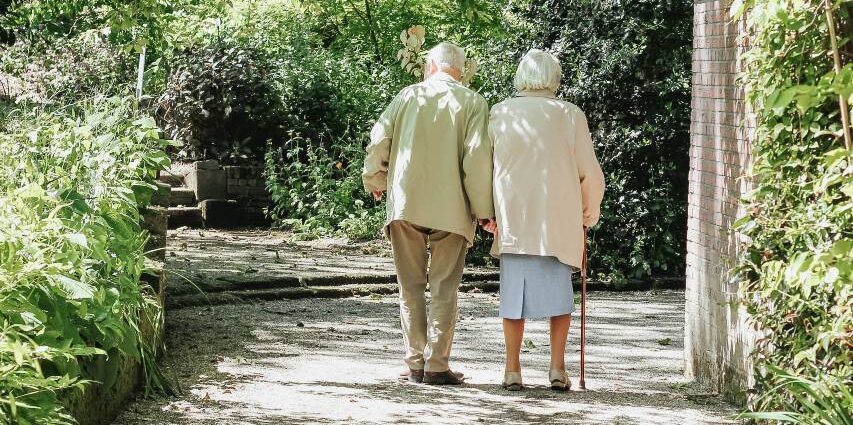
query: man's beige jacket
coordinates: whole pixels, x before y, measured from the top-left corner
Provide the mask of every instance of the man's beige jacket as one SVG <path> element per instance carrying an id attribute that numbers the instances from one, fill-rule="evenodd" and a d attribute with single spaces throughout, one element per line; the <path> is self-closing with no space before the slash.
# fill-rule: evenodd
<path id="1" fill-rule="evenodd" d="M 370 192 L 387 190 L 387 224 L 396 220 L 404 220 L 423 227 L 451 232 L 465 237 L 470 244 L 474 239 L 475 219 L 494 218 L 492 179 L 492 147 L 488 135 L 488 105 L 483 97 L 462 85 L 446 73 L 438 73 L 425 81 L 405 88 L 395 97 L 373 127 L 362 176 L 365 189 Z"/>
<path id="2" fill-rule="evenodd" d="M 555 99 L 553 93 L 546 91 L 523 92 L 492 107 L 490 117 L 489 132 L 494 145 L 494 184 L 498 231 L 491 255 L 508 254 L 521 254 L 557 257 L 561 263 L 580 268 L 583 249 L 583 228 L 595 225 L 599 219 L 601 202 L 604 191 L 604 177 L 594 152 L 586 117 L 578 107 L 570 103 Z"/>

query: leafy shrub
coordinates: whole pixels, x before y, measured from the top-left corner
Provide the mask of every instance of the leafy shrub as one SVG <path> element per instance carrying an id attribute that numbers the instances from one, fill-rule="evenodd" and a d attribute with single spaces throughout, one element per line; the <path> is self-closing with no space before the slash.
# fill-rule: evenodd
<path id="1" fill-rule="evenodd" d="M 132 90 L 135 80 L 134 67 L 136 63 L 135 59 L 111 44 L 102 33 L 95 31 L 88 31 L 58 43 L 37 43 L 21 42 L 6 50 L 0 59 L 0 65 L 5 73 L 19 78 L 24 84 L 24 93 L 16 100 L 65 105 L 72 103 L 77 99 L 90 97 L 104 93 L 126 93 Z"/>
<path id="2" fill-rule="evenodd" d="M 153 181 L 158 170 L 163 169 L 169 161 L 153 119 L 138 116 L 133 100 L 100 99 L 66 108 L 13 113 L 4 122 L 0 142 L 0 226 L 0 424 L 61 424 L 73 422 L 58 404 L 57 393 L 73 387 L 84 388 L 87 383 L 82 374 L 80 359 L 123 355 L 142 361 L 149 387 L 166 388 L 155 365 L 155 347 L 141 333 L 142 322 L 158 327 L 161 308 L 150 288 L 139 283 L 144 267 L 143 247 L 147 236 L 141 228 L 139 208 L 146 204 L 154 190 Z"/>
<path id="3" fill-rule="evenodd" d="M 353 239 L 375 238 L 385 219 L 385 209 L 367 196 L 363 188 L 360 175 L 365 155 L 359 144 L 345 143 L 333 143 L 330 150 L 298 136 L 287 141 L 283 147 L 271 148 L 266 155 L 266 170 L 267 188 L 271 195 L 272 205 L 269 216 L 276 222 L 292 228 L 307 237 L 323 236 L 335 231 L 341 231 Z"/>
<path id="4" fill-rule="evenodd" d="M 188 0 L 173 1 L 162 0 L 39 0 L 37 1 L 4 1 L 0 9 L 0 31 L 3 35 L 2 40 L 8 43 L 13 42 L 17 39 L 25 39 L 32 42 L 63 40 L 93 29 L 100 30 L 105 29 L 113 43 L 138 49 L 149 44 L 160 44 L 166 19 L 175 3 L 183 3 Z"/>
<path id="5" fill-rule="evenodd" d="M 424 2 L 413 2 L 404 8 L 394 1 L 376 0 L 369 14 L 363 3 L 347 5 L 339 2 L 313 2 L 299 11 L 279 2 L 256 2 L 243 9 L 234 32 L 242 44 L 258 52 L 271 67 L 276 92 L 285 117 L 289 143 L 299 139 L 303 150 L 297 155 L 287 155 L 288 147 L 275 154 L 278 170 L 306 166 L 308 143 L 332 156 L 323 161 L 336 162 L 334 151 L 362 149 L 364 137 L 350 137 L 346 132 L 365 134 L 392 96 L 403 87 L 418 80 L 398 62 L 402 32 L 411 45 L 405 50 L 411 58 L 423 41 L 425 47 L 446 39 L 462 44 L 481 66 L 471 85 L 493 104 L 513 95 L 512 81 L 518 59 L 531 47 L 548 48 L 561 56 L 564 68 L 563 97 L 581 106 L 588 114 L 608 184 L 601 225 L 591 235 L 591 268 L 598 279 L 644 278 L 652 274 L 683 274 L 686 231 L 686 200 L 692 1 L 676 0 L 663 2 L 639 1 L 629 12 L 614 2 L 526 0 L 439 2 L 426 7 Z M 337 187 L 341 178 L 356 182 L 359 170 L 353 166 L 331 173 L 324 162 L 315 172 L 299 174 L 312 181 L 298 183 L 294 176 L 276 180 L 289 195 L 273 197 L 288 204 L 275 213 L 278 220 L 303 217 L 316 229 L 322 221 L 294 211 L 301 188 Z M 342 198 L 336 209 L 360 218 L 364 211 Z M 478 241 L 473 258 L 483 257 L 489 241 Z M 338 196 L 329 196 L 323 203 L 338 203 Z M 356 199 L 365 199 L 365 195 L 357 192 Z M 336 224 L 325 231 L 340 230 Z M 424 26 L 424 38 L 417 25 Z M 416 31 L 416 43 L 410 40 Z"/>
<path id="6" fill-rule="evenodd" d="M 635 1 L 627 9 L 622 2 L 540 0 L 516 12 L 529 19 L 531 34 L 522 35 L 536 46 L 548 48 L 560 57 L 563 67 L 562 96 L 580 107 L 587 115 L 598 155 L 604 169 L 607 186 L 600 224 L 590 234 L 590 265 L 596 277 L 641 278 L 653 274 L 683 274 L 685 259 L 687 182 L 689 137 L 691 58 L 693 2 L 687 0 Z"/>
<path id="7" fill-rule="evenodd" d="M 278 100 L 271 85 L 272 79 L 267 64 L 260 60 L 257 52 L 240 45 L 232 40 L 220 40 L 204 46 L 189 47 L 174 59 L 174 68 L 165 91 L 159 99 L 157 110 L 158 122 L 172 138 L 185 142 L 179 156 L 190 159 L 214 158 L 229 163 L 235 163 L 259 160 L 263 157 L 263 149 L 269 140 L 278 140 L 284 135 Z"/>
<path id="8" fill-rule="evenodd" d="M 817 424 L 850 424 L 853 357 L 851 350 L 853 267 L 853 158 L 843 139 L 844 130 L 839 113 L 839 96 L 853 101 L 853 65 L 846 64 L 837 76 L 833 70 L 832 47 L 823 1 L 795 2 L 764 0 L 746 3 L 748 36 L 752 38 L 751 48 L 744 57 L 746 72 L 741 76 L 747 91 L 747 99 L 755 113 L 755 136 L 751 141 L 751 162 L 748 176 L 753 188 L 742 200 L 747 214 L 735 223 L 745 237 L 743 254 L 735 270 L 742 282 L 742 299 L 759 336 L 752 357 L 756 382 L 749 407 L 760 414 L 754 417 Z M 842 27 L 850 22 L 850 9 L 835 2 L 831 13 Z"/>

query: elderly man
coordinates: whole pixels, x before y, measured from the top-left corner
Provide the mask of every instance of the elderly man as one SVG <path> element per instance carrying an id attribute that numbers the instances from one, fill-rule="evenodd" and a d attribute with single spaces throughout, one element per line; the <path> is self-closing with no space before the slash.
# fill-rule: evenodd
<path id="1" fill-rule="evenodd" d="M 404 374 L 410 381 L 441 385 L 457 385 L 462 383 L 462 375 L 451 371 L 448 363 L 458 310 L 457 295 L 467 250 L 473 241 L 477 219 L 486 224 L 494 217 L 492 190 L 492 148 L 487 129 L 488 105 L 482 96 L 459 83 L 465 60 L 465 51 L 450 43 L 441 43 L 429 51 L 426 62 L 425 80 L 402 90 L 391 102 L 373 128 L 363 171 L 364 186 L 378 201 L 387 189 L 387 217 L 385 232 L 391 241 L 400 290 L 400 310 L 408 370 Z M 429 283 L 431 306 L 427 314 L 425 292 Z"/>

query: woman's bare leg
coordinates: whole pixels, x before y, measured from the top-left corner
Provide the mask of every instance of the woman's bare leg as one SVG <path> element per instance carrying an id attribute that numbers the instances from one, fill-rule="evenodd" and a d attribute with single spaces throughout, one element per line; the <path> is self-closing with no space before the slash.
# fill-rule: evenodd
<path id="1" fill-rule="evenodd" d="M 551 369 L 565 370 L 565 350 L 571 319 L 571 315 L 568 314 L 560 316 L 555 316 L 550 318 L 550 332 L 551 354 Z M 506 324 L 504 328 L 506 329 Z"/>
<path id="2" fill-rule="evenodd" d="M 503 326 L 506 350 L 506 361 L 505 372 L 521 372 L 520 355 L 525 323 L 524 319 L 503 319 Z"/>

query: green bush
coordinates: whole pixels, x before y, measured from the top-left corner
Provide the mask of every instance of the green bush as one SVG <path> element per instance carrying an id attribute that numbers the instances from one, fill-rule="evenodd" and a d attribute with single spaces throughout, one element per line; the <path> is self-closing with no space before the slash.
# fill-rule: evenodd
<path id="1" fill-rule="evenodd" d="M 104 93 L 124 93 L 132 90 L 135 82 L 135 74 L 136 58 L 110 43 L 105 35 L 97 31 L 88 31 L 63 41 L 54 43 L 28 42 L 21 42 L 5 50 L 0 58 L 0 66 L 6 74 L 19 78 L 24 84 L 24 91 L 17 100 L 62 105 L 68 105 L 82 98 L 87 98 Z"/>
<path id="2" fill-rule="evenodd" d="M 418 1 L 403 9 L 384 1 L 372 2 L 374 15 L 368 16 L 362 6 L 345 7 L 335 2 L 317 4 L 301 15 L 282 6 L 256 10 L 245 22 L 255 40 L 252 45 L 265 46 L 279 76 L 283 104 L 295 121 L 309 124 L 294 133 L 327 151 L 359 148 L 365 140 L 342 135 L 343 127 L 365 134 L 393 94 L 417 80 L 396 64 L 395 55 L 399 47 L 398 33 L 417 23 L 426 26 L 427 46 L 445 38 L 459 42 L 480 62 L 480 71 L 471 84 L 493 104 L 513 95 L 512 80 L 518 59 L 531 47 L 550 48 L 562 58 L 564 69 L 562 96 L 586 110 L 608 184 L 601 225 L 590 234 L 592 275 L 601 279 L 643 278 L 653 274 L 683 274 L 686 231 L 686 208 L 692 2 L 685 0 L 635 2 L 630 12 L 614 3 L 587 1 L 508 0 L 497 3 L 468 2 L 423 9 Z M 279 179 L 278 192 L 287 189 L 288 197 L 274 196 L 292 206 L 278 207 L 276 219 L 293 218 L 312 221 L 312 229 L 325 222 L 302 214 L 292 215 L 302 189 L 337 186 L 340 182 L 318 183 L 326 178 L 357 181 L 357 167 L 346 167 L 350 174 L 330 173 L 326 165 L 319 165 L 308 182 L 297 179 Z M 357 217 L 365 212 L 337 196 L 325 197 L 323 203 L 335 203 L 337 209 Z M 300 155 L 279 155 L 281 168 L 306 166 L 304 150 Z M 471 259 L 482 260 L 489 242 L 479 239 Z M 323 113 L 314 113 L 306 105 L 323 105 Z M 264 28 L 277 28 L 265 36 Z M 337 161 L 331 153 L 326 162 Z M 301 159 L 301 165 L 287 163 Z M 339 230 L 335 224 L 326 231 Z"/>
<path id="3" fill-rule="evenodd" d="M 155 347 L 142 336 L 141 323 L 159 326 L 161 308 L 150 288 L 139 283 L 144 267 L 143 249 L 147 236 L 140 226 L 140 208 L 150 200 L 156 173 L 170 162 L 163 150 L 165 144 L 151 118 L 139 116 L 134 101 L 100 98 L 55 110 L 15 111 L 5 117 L 0 137 L 0 221 L 0 424 L 60 424 L 72 422 L 58 402 L 57 394 L 72 387 L 84 388 L 87 383 L 82 374 L 80 359 L 125 355 L 143 362 L 149 388 L 166 388 L 155 364 Z"/>
<path id="4" fill-rule="evenodd" d="M 597 154 L 604 170 L 607 187 L 600 224 L 590 232 L 590 267 L 597 278 L 642 278 L 652 275 L 683 275 L 686 249 L 686 210 L 690 109 L 690 91 L 693 2 L 688 0 L 638 0 L 629 3 L 591 0 L 536 0 L 530 8 L 521 8 L 518 12 L 532 23 L 531 33 L 523 36 L 535 45 L 553 50 L 561 59 L 563 70 L 562 96 L 580 107 L 587 114 Z"/>
<path id="5" fill-rule="evenodd" d="M 294 137 L 286 142 L 284 147 L 271 148 L 266 155 L 266 170 L 267 188 L 271 196 L 272 206 L 269 213 L 274 222 L 292 228 L 305 237 L 310 238 L 327 235 L 334 231 L 341 231 L 352 239 L 367 239 L 379 237 L 378 231 L 385 219 L 385 209 L 373 200 L 364 191 L 360 177 L 365 155 L 360 143 L 333 143 L 329 149 L 299 137 Z"/>
<path id="6" fill-rule="evenodd" d="M 853 64 L 845 65 L 837 76 L 833 69 L 832 45 L 823 2 L 813 1 L 795 2 L 765 0 L 746 2 L 748 35 L 753 41 L 744 58 L 745 71 L 741 77 L 747 92 L 747 99 L 755 113 L 755 135 L 751 142 L 751 162 L 747 177 L 753 186 L 742 202 L 747 214 L 735 223 L 745 237 L 742 255 L 735 270 L 742 283 L 742 299 L 759 336 L 752 356 L 756 383 L 748 404 L 758 418 L 813 424 L 850 424 L 853 415 L 849 388 L 853 387 L 853 354 L 850 343 L 853 324 L 853 158 L 849 147 L 844 147 L 838 96 L 853 101 Z M 840 29 L 850 25 L 851 7 L 836 2 L 831 12 Z M 841 47 L 847 38 L 836 40 Z"/>
<path id="7" fill-rule="evenodd" d="M 284 133 L 278 99 L 273 91 L 270 70 L 265 62 L 260 59 L 257 52 L 240 45 L 231 39 L 217 40 L 209 45 L 190 47 L 176 56 L 165 92 L 160 96 L 156 109 L 159 124 L 171 137 L 184 143 L 183 149 L 179 153 L 179 157 L 192 160 L 214 158 L 226 163 L 235 163 L 257 161 L 263 157 L 263 149 L 269 141 L 281 139 Z"/>

